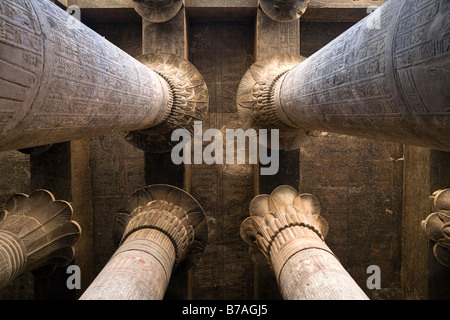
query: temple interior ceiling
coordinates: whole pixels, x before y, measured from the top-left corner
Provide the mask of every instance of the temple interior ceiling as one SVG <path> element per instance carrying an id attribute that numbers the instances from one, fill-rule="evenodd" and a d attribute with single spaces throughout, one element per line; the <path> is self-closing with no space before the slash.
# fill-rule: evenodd
<path id="1" fill-rule="evenodd" d="M 99 0 L 0 0 L 0 217 L 0 300 L 146 299 L 151 300 L 271 300 L 306 299 L 441 300 L 450 299 L 450 98 L 449 3 L 445 0 Z M 82 274 L 75 288 L 68 286 L 68 266 Z"/>

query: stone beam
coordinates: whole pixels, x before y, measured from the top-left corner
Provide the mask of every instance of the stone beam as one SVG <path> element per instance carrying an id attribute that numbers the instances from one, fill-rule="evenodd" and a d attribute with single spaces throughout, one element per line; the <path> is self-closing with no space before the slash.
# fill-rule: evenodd
<path id="1" fill-rule="evenodd" d="M 71 220 L 72 214 L 72 206 L 66 201 L 55 201 L 54 195 L 45 190 L 38 190 L 29 195 L 17 194 L 8 199 L 4 210 L 0 215 L 0 288 L 4 287 L 26 272 L 39 270 L 48 273 L 57 267 L 67 266 L 74 259 L 74 245 L 80 237 L 81 229 L 77 222 Z"/>
<path id="2" fill-rule="evenodd" d="M 164 297 L 168 284 L 173 272 L 182 273 L 190 269 L 201 256 L 207 244 L 208 230 L 203 210 L 196 200 L 183 190 L 167 185 L 154 185 L 142 189 L 133 194 L 125 205 L 115 217 L 115 223 L 114 238 L 119 247 L 101 272 L 79 299 L 84 300 L 160 300 Z"/>
<path id="3" fill-rule="evenodd" d="M 241 225 L 241 236 L 250 247 L 262 253 L 272 268 L 279 286 L 280 291 L 284 299 L 289 300 L 367 300 L 368 298 L 340 263 L 326 244 L 324 240 L 328 231 L 328 224 L 320 215 L 320 203 L 312 194 L 298 194 L 294 188 L 289 186 L 282 186 L 277 188 L 269 195 L 260 195 L 254 198 L 249 207 L 250 215 Z"/>
<path id="4" fill-rule="evenodd" d="M 166 57 L 143 55 L 136 60 L 78 21 L 49 1 L 27 0 L 13 1 L 2 1 L 0 17 L 3 27 L 0 37 L 0 132 L 0 150 L 20 149 L 119 132 L 133 131 L 151 128 L 161 125 L 177 129 L 179 120 L 200 116 L 196 110 L 196 90 L 207 90 L 201 78 L 192 65 L 173 56 Z M 150 68 L 164 65 L 163 71 L 154 71 Z M 202 93 L 202 113 L 205 98 Z"/>
<path id="5" fill-rule="evenodd" d="M 450 53 L 448 46 L 449 31 L 447 17 L 450 7 L 439 0 L 426 1 L 418 0 L 390 0 L 308 59 L 299 57 L 281 56 L 257 62 L 244 77 L 238 93 L 238 106 L 244 126 L 298 130 L 299 135 L 316 131 L 323 131 L 422 146 L 446 151 L 450 150 L 450 132 L 449 77 Z M 294 142 L 292 148 L 298 147 Z"/>

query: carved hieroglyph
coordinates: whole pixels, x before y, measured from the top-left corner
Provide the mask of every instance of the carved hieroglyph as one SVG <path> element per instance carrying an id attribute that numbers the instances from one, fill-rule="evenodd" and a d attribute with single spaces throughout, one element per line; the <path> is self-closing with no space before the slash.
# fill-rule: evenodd
<path id="1" fill-rule="evenodd" d="M 59 142 L 120 132 L 126 132 L 150 128 L 161 124 L 168 118 L 173 122 L 172 114 L 184 112 L 190 114 L 190 110 L 172 110 L 173 97 L 180 93 L 171 91 L 174 87 L 174 81 L 168 83 L 164 78 L 118 48 L 49 1 L 27 0 L 3 0 L 0 10 L 0 150 L 21 149 Z M 172 66 L 176 69 L 179 64 L 182 69 L 171 73 L 173 77 L 183 74 L 182 80 L 191 79 L 193 68 L 185 68 L 187 64 L 175 59 L 166 59 L 164 63 L 176 61 Z M 192 87 L 186 88 L 182 87 L 181 94 L 182 98 L 191 97 L 187 94 L 195 91 Z M 181 85 L 185 83 L 175 83 L 175 90 Z M 187 85 L 198 85 L 194 82 L 186 82 Z"/>
<path id="2" fill-rule="evenodd" d="M 289 186 L 282 186 L 277 188 L 269 195 L 260 195 L 254 198 L 250 205 L 250 216 L 241 224 L 241 237 L 253 248 L 257 248 L 265 257 L 274 271 L 281 292 L 284 299 L 294 300 L 301 299 L 337 299 L 341 300 L 354 299 L 368 299 L 367 297 L 339 262 L 324 241 L 329 228 L 325 219 L 320 216 L 320 203 L 312 194 L 300 194 L 293 188 Z"/>
<path id="3" fill-rule="evenodd" d="M 42 267 L 58 267 L 67 265 L 74 259 L 74 245 L 80 237 L 81 229 L 77 223 L 71 220 L 72 214 L 72 208 L 70 204 L 64 201 L 56 201 L 53 195 L 45 190 L 37 190 L 28 196 L 24 194 L 16 194 L 7 200 L 5 210 L 0 216 L 0 288 L 10 283 L 20 275 L 26 272 L 35 270 Z"/>
<path id="4" fill-rule="evenodd" d="M 433 204 L 436 211 L 423 220 L 421 225 L 427 235 L 434 243 L 433 252 L 437 260 L 442 264 L 450 268 L 450 189 L 437 190 L 433 195 L 434 199 Z"/>
<path id="5" fill-rule="evenodd" d="M 114 224 L 114 239 L 119 247 L 105 267 L 81 297 L 82 300 L 159 300 L 163 298 L 173 272 L 181 273 L 187 271 L 196 263 L 203 253 L 206 247 L 208 234 L 208 229 L 203 210 L 196 200 L 183 190 L 167 185 L 154 185 L 139 190 L 131 196 L 125 205 L 115 217 Z"/>
<path id="6" fill-rule="evenodd" d="M 449 48 L 450 26 L 449 16 L 450 6 L 449 1 L 435 0 L 392 0 L 387 2 L 326 46 L 282 76 L 273 87 L 273 91 L 276 113 L 284 124 L 291 127 L 359 136 L 422 146 L 450 151 L 450 52 Z M 286 71 L 282 69 L 280 74 Z"/>

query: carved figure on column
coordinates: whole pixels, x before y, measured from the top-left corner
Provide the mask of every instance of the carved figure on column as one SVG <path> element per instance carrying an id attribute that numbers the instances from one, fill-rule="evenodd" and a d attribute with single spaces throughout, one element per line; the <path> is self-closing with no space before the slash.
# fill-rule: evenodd
<path id="1" fill-rule="evenodd" d="M 0 216 L 0 288 L 10 283 L 23 273 L 36 270 L 45 266 L 47 273 L 56 267 L 62 267 L 67 265 L 74 259 L 74 245 L 80 237 L 81 229 L 77 222 L 71 220 L 72 214 L 72 207 L 68 202 L 55 200 L 54 196 L 47 190 L 38 190 L 29 195 L 17 194 L 8 199 L 4 210 Z"/>
<path id="2" fill-rule="evenodd" d="M 450 189 L 437 190 L 433 195 L 433 206 L 436 211 L 423 220 L 421 224 L 423 229 L 431 241 L 434 241 L 433 253 L 439 263 L 448 267 L 450 267 Z"/>

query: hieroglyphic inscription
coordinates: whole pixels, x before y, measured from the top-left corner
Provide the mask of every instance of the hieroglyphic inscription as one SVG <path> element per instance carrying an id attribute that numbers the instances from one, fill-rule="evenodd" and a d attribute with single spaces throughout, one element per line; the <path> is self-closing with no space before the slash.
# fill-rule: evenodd
<path id="1" fill-rule="evenodd" d="M 52 114 L 41 113 L 39 122 L 36 126 L 51 129 L 54 125 L 49 116 L 61 115 L 65 116 L 72 115 L 74 119 L 66 118 L 68 123 L 59 125 L 68 127 L 83 126 L 91 117 L 86 111 L 96 106 L 96 121 L 90 124 L 97 126 L 108 125 L 108 119 L 122 115 L 132 117 L 136 115 L 144 116 L 147 102 L 145 98 L 152 94 L 150 78 L 143 74 L 140 78 L 136 70 L 126 68 L 120 59 L 125 55 L 119 50 L 108 50 L 113 45 L 99 46 L 93 32 L 85 32 L 81 35 L 75 31 L 63 27 L 66 22 L 63 17 L 57 15 L 55 7 L 48 5 L 43 9 L 56 20 L 51 24 L 53 29 L 51 40 L 53 44 L 55 54 L 53 79 L 48 91 L 47 102 L 43 105 L 53 105 Z M 81 113 L 74 113 L 64 108 L 55 110 L 60 99 L 72 100 L 79 105 L 84 105 Z M 65 89 L 63 97 L 59 97 L 58 87 L 62 85 Z M 29 130 L 33 130 L 37 128 L 30 125 Z M 117 104 L 124 107 L 117 110 Z M 47 127 L 44 122 L 49 122 Z M 143 82 L 137 83 L 137 79 Z M 137 108 L 142 109 L 141 113 Z"/>
<path id="2" fill-rule="evenodd" d="M 163 79 L 84 25 L 79 28 L 69 28 L 68 21 L 69 15 L 49 1 L 22 0 L 14 3 L 5 0 L 0 8 L 0 31 L 2 46 L 1 54 L 0 89 L 1 108 L 0 131 L 3 131 L 2 148 L 7 149 L 12 147 L 7 144 L 36 144 L 51 139 L 57 142 L 116 131 L 125 131 L 151 127 L 160 122 L 168 105 L 168 88 Z M 12 72 L 14 68 L 20 69 L 19 76 Z M 9 127 L 8 133 L 4 128 L 7 123 Z M 31 83 L 37 88 L 31 90 Z M 37 78 L 43 79 L 38 84 Z M 35 10 L 38 14 L 32 15 Z"/>

